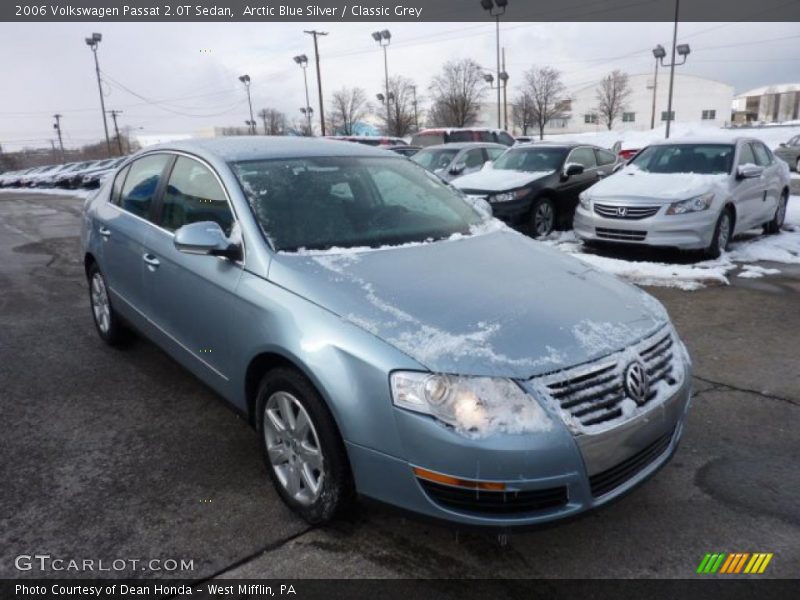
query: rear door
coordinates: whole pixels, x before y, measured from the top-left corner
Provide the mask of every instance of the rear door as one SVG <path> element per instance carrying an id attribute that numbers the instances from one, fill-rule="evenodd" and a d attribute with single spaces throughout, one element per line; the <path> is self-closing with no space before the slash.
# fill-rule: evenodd
<path id="1" fill-rule="evenodd" d="M 227 383 L 233 358 L 229 335 L 237 315 L 235 290 L 243 271 L 243 261 L 232 261 L 226 258 L 180 252 L 174 247 L 174 232 L 184 225 L 204 221 L 215 221 L 229 237 L 233 231 L 235 221 L 227 193 L 214 170 L 204 162 L 186 155 L 177 155 L 157 210 L 157 226 L 148 240 L 147 253 L 152 260 L 144 274 L 151 290 L 155 324 L 162 333 L 164 342 L 172 347 L 187 365 L 213 384 Z"/>
<path id="2" fill-rule="evenodd" d="M 143 156 L 124 168 L 115 179 L 109 201 L 98 207 L 94 226 L 103 241 L 101 265 L 115 306 L 122 314 L 136 323 L 143 324 L 152 314 L 144 274 L 145 247 L 154 228 L 152 224 L 154 201 L 165 171 L 171 160 L 169 154 L 157 153 Z"/>
<path id="3" fill-rule="evenodd" d="M 736 233 L 740 232 L 761 224 L 765 210 L 764 205 L 765 175 L 755 178 L 740 179 L 737 175 L 733 195 L 737 213 L 737 220 Z M 741 142 L 739 146 L 735 174 L 738 167 L 746 165 L 757 165 L 756 158 L 750 142 Z"/>
<path id="4" fill-rule="evenodd" d="M 751 142 L 756 161 L 756 164 L 764 168 L 764 186 L 762 200 L 762 207 L 761 218 L 763 222 L 767 222 L 771 220 L 775 214 L 782 191 L 781 181 L 779 173 L 779 166 L 777 161 L 763 143 L 759 142 Z"/>

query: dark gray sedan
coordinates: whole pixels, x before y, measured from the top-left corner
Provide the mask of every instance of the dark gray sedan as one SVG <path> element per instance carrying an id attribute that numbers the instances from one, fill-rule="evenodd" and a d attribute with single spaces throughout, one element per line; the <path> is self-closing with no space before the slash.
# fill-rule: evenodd
<path id="1" fill-rule="evenodd" d="M 774 150 L 774 154 L 779 158 L 789 164 L 790 168 L 800 173 L 800 135 L 796 135 L 787 142 L 785 143 L 781 143 L 779 147 Z"/>
<path id="2" fill-rule="evenodd" d="M 411 159 L 426 169 L 436 174 L 446 181 L 451 181 L 458 177 L 479 171 L 487 161 L 494 161 L 508 148 L 504 145 L 491 143 L 471 142 L 452 143 L 430 146 L 414 154 Z"/>

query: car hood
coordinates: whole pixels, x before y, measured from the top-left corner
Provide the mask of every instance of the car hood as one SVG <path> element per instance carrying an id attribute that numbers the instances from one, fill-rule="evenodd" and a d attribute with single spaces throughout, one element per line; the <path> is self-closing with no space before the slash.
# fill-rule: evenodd
<path id="1" fill-rule="evenodd" d="M 536 172 L 530 172 L 496 169 L 485 169 L 475 173 L 469 174 L 455 179 L 452 184 L 461 190 L 478 190 L 490 192 L 496 192 L 520 188 L 549 175 L 554 171 Z"/>
<path id="2" fill-rule="evenodd" d="M 591 187 L 588 193 L 592 200 L 616 199 L 633 200 L 640 199 L 650 201 L 654 200 L 671 201 L 688 199 L 724 187 L 729 176 L 723 174 L 715 175 L 687 173 L 664 174 L 660 173 L 649 173 L 634 167 L 627 167 L 613 175 L 597 183 Z"/>
<path id="3" fill-rule="evenodd" d="M 268 279 L 329 310 L 397 348 L 431 371 L 481 376 L 500 376 L 522 379 L 582 363 L 621 349 L 661 328 L 669 319 L 660 303 L 637 288 L 547 246 L 507 229 L 453 240 L 357 252 L 310 254 L 276 254 L 271 264 Z"/>

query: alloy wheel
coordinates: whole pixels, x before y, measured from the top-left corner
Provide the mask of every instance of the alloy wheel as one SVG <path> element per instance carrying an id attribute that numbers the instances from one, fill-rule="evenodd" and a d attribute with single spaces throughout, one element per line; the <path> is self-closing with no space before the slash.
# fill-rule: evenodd
<path id="1" fill-rule="evenodd" d="M 307 411 L 293 395 L 283 390 L 271 394 L 264 407 L 263 429 L 268 457 L 277 478 L 281 485 L 292 498 L 302 505 L 310 505 L 319 497 L 325 477 L 323 455 L 317 433 Z"/>
<path id="2" fill-rule="evenodd" d="M 548 235 L 553 229 L 554 218 L 553 209 L 549 202 L 542 202 L 535 208 L 534 219 L 534 232 L 537 237 L 542 237 Z"/>
<path id="3" fill-rule="evenodd" d="M 106 286 L 102 276 L 98 271 L 93 276 L 91 282 L 91 301 L 94 317 L 98 327 L 102 333 L 107 334 L 110 328 L 111 316 L 109 300 Z"/>

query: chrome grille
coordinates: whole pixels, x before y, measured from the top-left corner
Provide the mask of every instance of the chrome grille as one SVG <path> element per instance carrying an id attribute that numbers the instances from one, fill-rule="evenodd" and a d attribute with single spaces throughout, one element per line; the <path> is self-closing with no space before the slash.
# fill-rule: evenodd
<path id="1" fill-rule="evenodd" d="M 623 241 L 642 241 L 646 239 L 647 231 L 627 230 L 596 227 L 596 233 L 597 237 L 603 239 Z"/>
<path id="2" fill-rule="evenodd" d="M 595 213 L 607 218 L 619 219 L 636 220 L 647 218 L 653 216 L 659 211 L 660 206 L 611 205 L 594 202 L 593 206 Z"/>
<path id="3" fill-rule="evenodd" d="M 547 393 L 564 415 L 583 427 L 589 427 L 611 421 L 623 416 L 622 402 L 627 398 L 623 383 L 624 371 L 630 363 L 631 357 L 629 353 L 623 352 L 595 363 L 551 374 L 541 379 Z M 658 383 L 665 380 L 670 386 L 677 382 L 674 377 L 675 356 L 672 331 L 662 331 L 636 345 L 633 350 L 645 366 L 651 388 L 644 404 L 650 403 L 658 394 Z"/>

